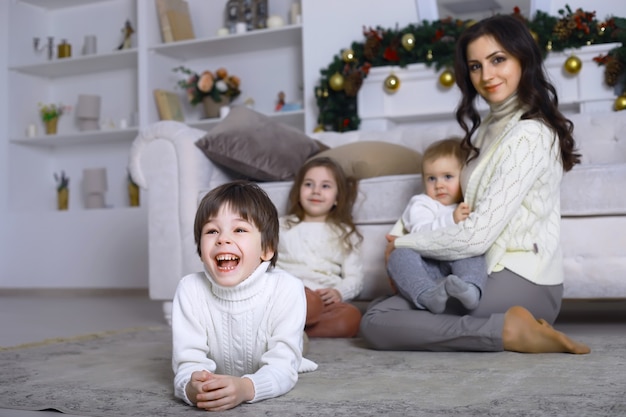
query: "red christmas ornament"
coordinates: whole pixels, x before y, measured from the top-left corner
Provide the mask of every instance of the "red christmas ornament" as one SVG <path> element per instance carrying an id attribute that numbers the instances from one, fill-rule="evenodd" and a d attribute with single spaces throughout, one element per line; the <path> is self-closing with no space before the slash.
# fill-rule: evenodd
<path id="1" fill-rule="evenodd" d="M 399 56 L 396 50 L 390 47 L 387 47 L 383 55 L 383 58 L 388 61 L 399 61 Z"/>

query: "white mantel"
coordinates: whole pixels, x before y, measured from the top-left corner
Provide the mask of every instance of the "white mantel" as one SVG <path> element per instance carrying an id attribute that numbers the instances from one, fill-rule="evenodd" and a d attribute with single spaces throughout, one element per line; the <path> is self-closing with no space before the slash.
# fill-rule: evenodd
<path id="1" fill-rule="evenodd" d="M 432 123 L 453 118 L 455 110 L 460 98 L 460 90 L 454 85 L 448 88 L 442 86 L 438 80 L 441 72 L 420 63 L 410 65 L 405 68 L 387 66 L 372 68 L 359 91 L 357 98 L 358 114 L 361 119 L 360 130 L 386 130 L 404 124 Z M 565 113 L 586 113 L 611 111 L 616 95 L 613 88 L 604 83 L 604 67 L 593 61 L 594 57 L 605 54 L 610 50 L 620 45 L 619 43 L 602 44 L 587 46 L 562 52 L 550 53 L 544 63 L 551 81 L 557 90 L 560 106 Z M 566 72 L 563 68 L 564 61 L 573 54 L 580 58 L 583 64 L 579 73 L 574 75 Z M 394 93 L 388 93 L 383 89 L 384 81 L 393 72 L 400 80 L 400 88 Z M 485 102 L 480 100 L 477 106 L 479 110 L 487 110 Z"/>

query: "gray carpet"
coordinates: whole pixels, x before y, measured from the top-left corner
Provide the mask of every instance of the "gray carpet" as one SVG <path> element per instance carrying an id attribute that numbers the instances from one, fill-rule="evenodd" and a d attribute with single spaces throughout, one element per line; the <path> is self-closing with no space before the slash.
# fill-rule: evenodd
<path id="1" fill-rule="evenodd" d="M 544 416 L 626 416 L 626 343 L 623 335 L 604 332 L 600 339 L 594 330 L 586 334 L 570 334 L 593 347 L 591 355 L 490 353 L 379 352 L 363 348 L 360 340 L 335 340 L 313 339 L 308 357 L 319 364 L 319 370 L 301 376 L 296 388 L 286 395 L 254 404 L 244 404 L 234 410 L 210 415 L 265 416 Z M 166 326 L 128 330 L 0 350 L 0 408 L 28 410 L 54 409 L 66 413 L 87 416 L 176 416 L 207 415 L 172 398 L 170 331 Z"/>

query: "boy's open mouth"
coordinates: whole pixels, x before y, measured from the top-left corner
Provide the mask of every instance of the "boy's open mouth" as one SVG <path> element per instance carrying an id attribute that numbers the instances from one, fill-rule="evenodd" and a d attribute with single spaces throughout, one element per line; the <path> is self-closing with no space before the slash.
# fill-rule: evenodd
<path id="1" fill-rule="evenodd" d="M 228 270 L 234 269 L 238 265 L 240 258 L 237 256 L 230 254 L 221 254 L 216 257 L 216 261 L 218 268 Z"/>

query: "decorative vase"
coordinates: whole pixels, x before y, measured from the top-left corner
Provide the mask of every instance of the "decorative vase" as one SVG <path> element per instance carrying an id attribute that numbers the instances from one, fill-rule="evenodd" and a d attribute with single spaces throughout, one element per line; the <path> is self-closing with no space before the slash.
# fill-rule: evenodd
<path id="1" fill-rule="evenodd" d="M 106 207 L 105 198 L 105 194 L 108 189 L 107 173 L 106 168 L 92 168 L 83 170 L 83 184 L 85 199 L 85 208 L 90 209 L 100 209 Z"/>
<path id="2" fill-rule="evenodd" d="M 130 182 L 129 181 L 128 185 L 129 205 L 132 207 L 138 207 L 140 204 L 140 193 L 138 185 L 134 183 Z"/>
<path id="3" fill-rule="evenodd" d="M 225 95 L 221 95 L 221 102 L 216 102 L 212 97 L 208 96 L 203 98 L 203 104 L 205 112 L 206 118 L 216 118 L 220 116 L 220 110 L 221 108 L 230 104 L 230 97 Z"/>
<path id="4" fill-rule="evenodd" d="M 57 132 L 58 117 L 55 117 L 55 118 L 48 120 L 45 121 L 45 126 L 47 136 L 48 135 L 56 134 Z"/>
<path id="5" fill-rule="evenodd" d="M 57 190 L 57 202 L 58 210 L 68 210 L 69 200 L 69 189 L 67 188 L 62 188 Z"/>

